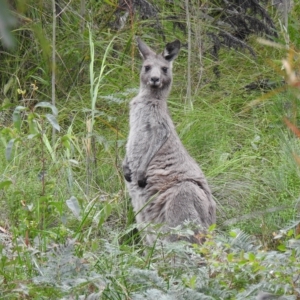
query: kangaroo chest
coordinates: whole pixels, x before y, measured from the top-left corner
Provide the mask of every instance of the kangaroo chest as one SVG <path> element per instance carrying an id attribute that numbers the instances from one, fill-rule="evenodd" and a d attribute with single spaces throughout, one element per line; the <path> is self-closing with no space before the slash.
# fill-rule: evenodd
<path id="1" fill-rule="evenodd" d="M 165 126 L 169 128 L 169 124 L 170 120 L 167 111 L 164 107 L 164 103 L 155 100 L 139 99 L 139 98 L 133 100 L 130 105 L 130 130 L 127 144 L 127 148 L 128 158 L 132 171 L 136 170 L 144 156 L 148 151 L 150 147 L 154 147 L 153 143 L 161 143 L 161 135 L 163 134 L 160 130 L 161 124 L 165 124 Z"/>

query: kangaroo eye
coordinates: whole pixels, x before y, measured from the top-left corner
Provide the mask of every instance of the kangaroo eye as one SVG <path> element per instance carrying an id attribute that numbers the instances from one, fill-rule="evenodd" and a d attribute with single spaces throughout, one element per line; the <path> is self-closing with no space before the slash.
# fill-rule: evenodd
<path id="1" fill-rule="evenodd" d="M 162 67 L 162 71 L 165 73 L 167 73 L 168 69 L 167 67 Z"/>
<path id="2" fill-rule="evenodd" d="M 149 66 L 145 66 L 145 70 L 146 72 L 150 70 L 152 68 Z"/>

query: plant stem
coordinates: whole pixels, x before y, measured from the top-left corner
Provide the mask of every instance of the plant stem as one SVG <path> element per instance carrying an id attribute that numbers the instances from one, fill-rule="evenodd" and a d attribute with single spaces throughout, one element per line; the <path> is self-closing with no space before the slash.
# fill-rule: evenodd
<path id="1" fill-rule="evenodd" d="M 86 12 L 85 4 L 85 0 L 81 0 L 80 3 L 80 8 L 81 22 L 80 26 L 81 28 L 81 32 L 83 35 L 85 24 L 85 10 Z"/>
<path id="2" fill-rule="evenodd" d="M 186 103 L 192 110 L 193 108 L 193 104 L 191 98 L 191 50 L 192 46 L 191 41 L 191 27 L 189 9 L 189 1 L 187 0 L 185 0 L 186 15 L 186 19 L 188 32 L 188 52 L 187 71 L 187 84 Z"/>
<path id="3" fill-rule="evenodd" d="M 56 103 L 55 90 L 56 72 L 56 9 L 55 0 L 52 0 L 53 19 L 52 28 L 52 104 L 54 107 Z M 55 143 L 55 137 L 56 131 L 54 127 L 52 127 L 52 143 L 53 147 Z"/>

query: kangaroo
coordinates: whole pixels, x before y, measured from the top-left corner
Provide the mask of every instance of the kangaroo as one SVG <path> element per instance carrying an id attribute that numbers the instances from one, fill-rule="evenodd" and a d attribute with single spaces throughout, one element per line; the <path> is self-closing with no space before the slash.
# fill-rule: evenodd
<path id="1" fill-rule="evenodd" d="M 126 155 L 123 162 L 123 172 L 136 216 L 137 223 L 141 229 L 143 223 L 152 224 L 163 224 L 161 231 L 168 233 L 171 228 L 182 224 L 187 220 L 200 226 L 204 229 L 216 222 L 216 205 L 205 177 L 199 166 L 188 153 L 181 142 L 168 111 L 167 100 L 172 84 L 172 63 L 179 53 L 181 41 L 177 40 L 167 44 L 162 54 L 157 54 L 139 38 L 137 38 L 138 48 L 143 59 L 143 63 L 140 75 L 140 87 L 138 95 L 130 101 L 130 129 L 126 147 Z M 158 236 L 150 230 L 146 237 L 146 243 L 152 245 Z M 178 238 L 171 235 L 165 240 L 172 241 Z M 190 241 L 195 241 L 191 236 Z"/>

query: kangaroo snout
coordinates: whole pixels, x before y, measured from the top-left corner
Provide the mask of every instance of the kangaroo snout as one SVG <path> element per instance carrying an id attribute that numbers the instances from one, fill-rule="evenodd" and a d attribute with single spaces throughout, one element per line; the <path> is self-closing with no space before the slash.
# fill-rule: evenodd
<path id="1" fill-rule="evenodd" d="M 150 80 L 150 85 L 154 87 L 157 87 L 161 85 L 160 78 L 155 76 L 153 77 L 151 77 Z"/>

